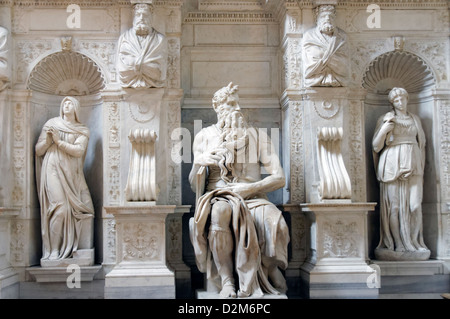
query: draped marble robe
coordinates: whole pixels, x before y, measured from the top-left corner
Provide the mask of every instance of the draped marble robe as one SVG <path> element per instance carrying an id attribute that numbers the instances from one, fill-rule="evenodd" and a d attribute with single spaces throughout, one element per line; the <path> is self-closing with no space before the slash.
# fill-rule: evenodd
<path id="1" fill-rule="evenodd" d="M 314 86 L 345 86 L 347 81 L 348 72 L 347 68 L 347 57 L 344 49 L 346 42 L 346 33 L 337 27 L 335 30 L 332 37 L 327 38 L 317 27 L 306 32 L 303 39 L 304 63 L 304 68 L 305 86 L 309 87 Z"/>
<path id="2" fill-rule="evenodd" d="M 167 42 L 165 36 L 153 29 L 150 32 L 147 36 L 138 36 L 133 28 L 131 28 L 121 35 L 118 42 L 118 57 L 117 66 L 119 75 L 119 79 L 122 87 L 135 88 L 164 87 L 166 78 L 167 68 Z"/>
<path id="3" fill-rule="evenodd" d="M 410 181 L 413 176 L 420 177 L 420 183 L 423 183 L 423 177 L 425 162 L 425 135 L 419 117 L 413 113 L 408 113 L 412 119 L 411 123 L 396 124 L 393 131 L 386 136 L 382 150 L 373 150 L 373 155 L 377 178 L 380 183 L 380 241 L 377 249 L 387 249 L 393 251 L 396 249 L 389 220 L 391 205 L 389 198 L 394 196 L 399 202 L 399 231 L 402 243 L 406 251 L 428 250 L 423 239 L 423 234 L 422 230 L 417 234 L 418 238 L 412 238 L 411 225 L 411 215 L 409 199 L 411 190 L 415 186 Z M 389 118 L 394 117 L 394 112 L 392 111 L 378 119 L 373 139 L 375 139 L 379 133 L 383 123 Z M 422 193 L 417 194 L 421 199 Z"/>
<path id="4" fill-rule="evenodd" d="M 280 294 L 271 284 L 263 267 L 262 258 L 272 258 L 274 263 L 279 267 L 286 270 L 288 263 L 288 256 L 287 249 L 290 238 L 286 223 L 280 211 L 267 198 L 266 193 L 261 193 L 250 199 L 245 199 L 233 192 L 224 188 L 226 184 L 220 177 L 220 167 L 208 167 L 208 173 L 205 193 L 198 199 L 194 216 L 190 221 L 190 238 L 194 248 L 197 266 L 201 272 L 206 273 L 208 280 L 220 287 L 219 275 L 207 240 L 207 236 L 210 226 L 208 222 L 212 205 L 217 201 L 226 201 L 232 208 L 232 216 L 231 227 L 234 238 L 234 264 L 239 280 L 239 290 L 245 295 L 262 296 L 266 293 L 275 295 Z M 249 141 L 242 158 L 249 159 L 235 170 L 240 182 L 254 182 L 260 180 L 261 164 L 269 174 L 282 171 L 280 163 L 270 139 L 263 130 L 258 130 L 251 128 L 247 130 L 249 134 Z M 203 141 L 201 149 L 194 149 L 194 165 L 190 175 L 191 186 L 193 183 L 193 177 L 197 171 L 196 167 L 196 160 L 203 153 L 207 153 L 218 147 L 220 131 L 215 124 L 201 130 L 194 138 L 198 141 Z"/>
<path id="5" fill-rule="evenodd" d="M 81 123 L 72 124 L 64 120 L 62 106 L 65 98 L 61 104 L 61 115 L 46 121 L 36 145 L 36 174 L 37 188 L 41 211 L 41 229 L 43 249 L 42 259 L 48 259 L 53 251 L 58 250 L 58 255 L 52 259 L 61 259 L 70 258 L 77 249 L 80 238 L 82 219 L 93 218 L 94 211 L 92 201 L 84 175 L 83 168 L 89 137 L 89 129 Z M 46 142 L 47 131 L 51 128 L 56 129 L 59 133 L 61 141 L 60 145 L 53 143 L 49 146 Z M 56 222 L 63 222 L 62 233 L 55 232 L 52 226 Z M 52 247 L 56 235 L 62 237 L 58 247 Z M 76 107 L 76 117 L 78 118 L 79 105 Z"/>

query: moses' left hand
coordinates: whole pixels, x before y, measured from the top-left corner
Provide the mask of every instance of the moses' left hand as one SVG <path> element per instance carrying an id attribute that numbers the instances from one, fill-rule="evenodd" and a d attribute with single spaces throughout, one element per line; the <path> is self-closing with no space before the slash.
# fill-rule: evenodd
<path id="1" fill-rule="evenodd" d="M 246 199 L 254 195 L 255 191 L 255 190 L 251 183 L 228 183 L 225 189 L 228 189 L 238 194 L 245 199 Z"/>

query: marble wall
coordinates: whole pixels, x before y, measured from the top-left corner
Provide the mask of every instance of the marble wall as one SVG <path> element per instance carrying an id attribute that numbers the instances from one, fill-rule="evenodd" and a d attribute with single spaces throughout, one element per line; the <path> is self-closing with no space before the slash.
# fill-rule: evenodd
<path id="1" fill-rule="evenodd" d="M 427 140 L 424 197 L 424 236 L 433 260 L 443 261 L 446 274 L 450 266 L 450 78 L 449 8 L 446 0 L 420 1 L 375 1 L 378 6 L 370 7 L 374 1 L 240 0 L 154 0 L 154 27 L 167 36 L 169 44 L 167 86 L 163 100 L 163 140 L 168 150 L 160 157 L 158 182 L 162 191 L 161 204 L 191 205 L 190 211 L 168 234 L 181 231 L 183 239 L 188 238 L 188 217 L 192 214 L 195 201 L 187 179 L 191 166 L 190 161 L 172 162 L 170 149 L 177 141 L 170 139 L 173 129 L 187 128 L 186 141 L 193 140 L 196 130 L 216 121 L 211 105 L 212 93 L 232 81 L 239 86 L 240 104 L 247 119 L 257 127 L 266 129 L 277 145 L 287 179 L 286 187 L 268 196 L 290 216 L 299 204 L 313 202 L 319 180 L 318 168 L 315 162 L 315 128 L 320 125 L 342 126 L 345 130 L 342 142 L 343 157 L 351 181 L 353 202 L 379 202 L 379 188 L 374 172 L 371 149 L 371 140 L 377 117 L 389 110 L 386 89 L 394 85 L 406 87 L 411 93 L 410 109 L 422 119 Z M 52 1 L 0 0 L 0 25 L 9 30 L 9 48 L 10 84 L 0 94 L 2 172 L 7 172 L 1 183 L 0 207 L 16 212 L 8 215 L 10 220 L 0 228 L 2 252 L 7 251 L 9 255 L 3 268 L 16 273 L 19 282 L 32 282 L 33 278 L 26 269 L 38 264 L 41 255 L 40 216 L 34 177 L 34 147 L 43 123 L 57 113 L 63 95 L 55 91 L 62 80 L 69 80 L 67 66 L 56 66 L 53 58 L 64 54 L 66 44 L 78 64 L 94 69 L 83 81 L 90 92 L 71 85 L 64 93 L 78 89 L 82 105 L 82 119 L 92 132 L 84 169 L 95 208 L 95 261 L 103 267 L 95 279 L 102 280 L 116 262 L 115 219 L 103 207 L 123 204 L 129 157 L 126 135 L 130 123 L 148 123 L 146 119 L 133 119 L 133 113 L 119 84 L 116 66 L 117 41 L 121 33 L 131 27 L 131 2 L 126 0 L 89 1 L 67 0 Z M 305 88 L 302 61 L 302 39 L 306 31 L 315 26 L 314 7 L 324 2 L 336 4 L 336 24 L 347 34 L 348 82 L 344 88 L 316 89 Z M 291 234 L 289 285 L 298 289 L 298 271 L 310 250 L 303 216 L 289 218 Z M 379 241 L 379 213 L 378 208 L 368 214 L 368 258 L 374 258 L 373 251 Z M 183 251 L 177 258 L 196 274 L 194 256 L 188 240 L 181 240 L 171 246 Z M 190 287 L 201 287 L 201 278 L 193 276 L 193 282 L 184 281 L 182 289 L 186 295 L 192 294 Z M 80 25 L 68 18 L 78 12 Z M 324 107 L 323 99 L 331 103 L 332 108 Z M 74 11 L 67 10 L 70 4 L 76 4 Z M 54 74 L 44 73 L 53 69 Z"/>

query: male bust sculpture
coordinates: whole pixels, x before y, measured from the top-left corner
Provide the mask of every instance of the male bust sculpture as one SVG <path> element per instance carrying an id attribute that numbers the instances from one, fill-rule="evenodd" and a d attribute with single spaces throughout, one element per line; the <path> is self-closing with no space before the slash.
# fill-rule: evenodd
<path id="1" fill-rule="evenodd" d="M 331 5 L 320 5 L 316 10 L 317 23 L 316 27 L 309 30 L 304 34 L 303 42 L 304 62 L 304 76 L 305 86 L 309 87 L 314 86 L 330 86 L 334 87 L 341 86 L 345 86 L 347 75 L 347 58 L 345 50 L 346 38 L 346 33 L 335 25 L 335 7 Z"/>
<path id="2" fill-rule="evenodd" d="M 166 78 L 167 68 L 167 42 L 165 36 L 157 31 L 152 26 L 152 17 L 153 7 L 149 4 L 138 3 L 134 5 L 134 10 L 133 27 L 122 34 L 119 39 L 118 44 L 118 52 L 117 67 L 121 86 L 127 88 L 139 88 L 164 87 Z"/>
<path id="3" fill-rule="evenodd" d="M 257 130 L 247 125 L 239 106 L 238 87 L 231 83 L 215 93 L 212 102 L 218 118 L 218 123 L 202 129 L 195 137 L 193 145 L 194 163 L 189 177 L 192 188 L 203 195 L 197 199 L 195 216 L 190 220 L 190 234 L 196 257 L 196 262 L 200 271 L 206 273 L 209 281 L 213 283 L 222 297 L 227 298 L 255 296 L 284 293 L 287 289 L 285 280 L 279 268 L 285 269 L 287 265 L 287 247 L 289 240 L 288 228 L 282 215 L 275 205 L 268 201 L 266 193 L 276 190 L 284 186 L 285 178 L 279 159 L 270 140 L 263 130 Z M 197 179 L 202 177 L 202 171 L 206 179 L 204 195 Z M 235 271 L 239 280 L 239 289 L 236 294 Z M 263 166 L 268 174 L 265 178 L 260 177 Z"/>

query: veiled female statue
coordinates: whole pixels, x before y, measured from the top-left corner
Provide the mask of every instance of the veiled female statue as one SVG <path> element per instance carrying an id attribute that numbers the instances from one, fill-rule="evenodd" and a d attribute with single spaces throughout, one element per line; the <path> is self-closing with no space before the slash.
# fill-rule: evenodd
<path id="1" fill-rule="evenodd" d="M 393 88 L 389 94 L 389 100 L 394 109 L 378 119 L 372 142 L 375 166 L 377 178 L 380 183 L 380 242 L 374 253 L 379 260 L 423 260 L 429 258 L 430 252 L 426 246 L 423 239 L 422 210 L 423 186 L 423 178 L 425 162 L 425 136 L 419 117 L 407 111 L 408 93 L 404 88 Z"/>
<path id="2" fill-rule="evenodd" d="M 80 122 L 80 102 L 73 97 L 65 97 L 62 101 L 60 107 L 60 116 L 51 119 L 46 122 L 42 130 L 36 145 L 36 169 L 37 187 L 41 211 L 41 229 L 43 245 L 43 260 L 56 260 L 70 258 L 77 249 L 80 236 L 82 219 L 93 217 L 94 211 L 92 202 L 83 171 L 84 162 L 89 139 L 89 129 Z"/>

